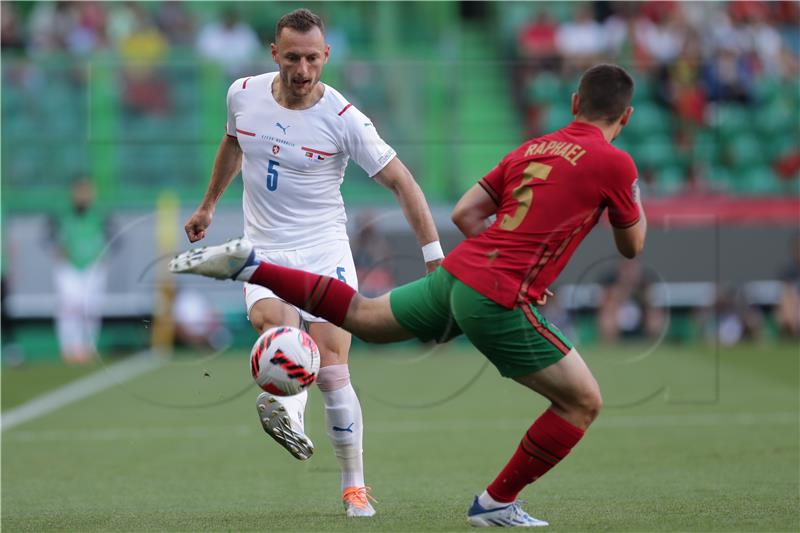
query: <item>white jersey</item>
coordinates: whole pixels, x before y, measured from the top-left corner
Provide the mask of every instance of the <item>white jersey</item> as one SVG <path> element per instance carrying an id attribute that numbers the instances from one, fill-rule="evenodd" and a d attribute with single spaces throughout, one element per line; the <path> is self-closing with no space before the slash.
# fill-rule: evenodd
<path id="1" fill-rule="evenodd" d="M 277 72 L 236 80 L 230 87 L 227 97 L 227 134 L 236 137 L 243 151 L 242 173 L 244 185 L 243 203 L 245 235 L 259 248 L 265 250 L 285 250 L 306 248 L 334 240 L 347 240 L 345 211 L 340 187 L 350 157 L 371 177 L 385 167 L 397 153 L 381 139 L 371 121 L 330 86 L 324 85 L 324 94 L 313 107 L 302 110 L 290 110 L 278 104 L 272 94 L 272 84 Z"/>

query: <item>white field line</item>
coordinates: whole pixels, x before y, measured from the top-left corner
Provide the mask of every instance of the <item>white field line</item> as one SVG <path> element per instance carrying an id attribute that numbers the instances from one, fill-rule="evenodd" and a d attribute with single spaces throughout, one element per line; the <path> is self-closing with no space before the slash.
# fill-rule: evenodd
<path id="1" fill-rule="evenodd" d="M 164 359 L 150 351 L 145 351 L 110 366 L 104 367 L 90 374 L 31 400 L 24 404 L 0 413 L 0 427 L 3 432 L 24 423 L 48 414 L 75 402 L 93 395 L 104 390 L 135 378 L 160 366 L 164 363 Z"/>
<path id="2" fill-rule="evenodd" d="M 260 426 L 254 423 L 235 425 L 171 427 L 85 429 L 29 430 L 17 430 L 3 438 L 7 441 L 32 442 L 77 441 L 126 441 L 164 439 L 198 439 L 215 436 L 237 438 L 263 434 Z M 652 415 L 610 416 L 600 419 L 592 426 L 591 430 L 638 428 L 710 427 L 731 426 L 799 426 L 798 412 L 772 412 L 763 414 L 749 413 L 665 415 Z M 367 422 L 365 429 L 366 433 L 409 433 L 453 431 L 475 431 L 475 420 L 452 420 L 441 422 L 429 421 L 384 422 Z M 532 421 L 527 419 L 500 419 L 489 422 L 480 422 L 481 429 L 524 431 Z"/>

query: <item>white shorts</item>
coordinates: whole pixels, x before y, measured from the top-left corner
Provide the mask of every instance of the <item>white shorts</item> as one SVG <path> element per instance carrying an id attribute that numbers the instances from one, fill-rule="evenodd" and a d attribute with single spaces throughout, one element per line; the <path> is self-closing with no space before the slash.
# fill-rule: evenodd
<path id="1" fill-rule="evenodd" d="M 256 249 L 256 256 L 260 259 L 276 265 L 294 268 L 332 277 L 343 281 L 355 290 L 358 291 L 358 281 L 349 242 L 345 240 L 336 240 L 323 245 L 297 250 L 265 251 Z M 274 292 L 263 286 L 248 283 L 244 283 L 244 292 L 248 318 L 253 305 L 260 300 L 270 298 L 280 299 Z M 303 320 L 307 322 L 326 322 L 325 320 L 314 316 L 294 306 Z"/>

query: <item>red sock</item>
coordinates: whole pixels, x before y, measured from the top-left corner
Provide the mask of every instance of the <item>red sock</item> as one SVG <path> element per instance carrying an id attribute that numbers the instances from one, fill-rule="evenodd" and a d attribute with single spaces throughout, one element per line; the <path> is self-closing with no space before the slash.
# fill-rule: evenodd
<path id="1" fill-rule="evenodd" d="M 336 325 L 341 326 L 344 321 L 350 302 L 357 293 L 354 289 L 345 283 L 327 276 L 309 273 L 304 271 L 261 262 L 259 267 L 255 271 L 248 281 L 268 288 L 285 301 L 302 309 L 316 316 L 323 318 Z"/>
<path id="2" fill-rule="evenodd" d="M 548 409 L 530 427 L 513 456 L 495 480 L 487 487 L 487 491 L 492 498 L 500 502 L 513 502 L 523 488 L 543 475 L 564 458 L 579 441 L 585 432 Z"/>

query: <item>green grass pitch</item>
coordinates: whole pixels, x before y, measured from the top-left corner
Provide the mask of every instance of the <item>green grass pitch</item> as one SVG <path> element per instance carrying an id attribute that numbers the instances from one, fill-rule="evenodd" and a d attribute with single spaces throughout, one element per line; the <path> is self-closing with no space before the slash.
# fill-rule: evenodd
<path id="1" fill-rule="evenodd" d="M 308 462 L 297 462 L 264 435 L 255 417 L 254 396 L 244 352 L 212 357 L 186 354 L 147 374 L 2 433 L 2 531 L 468 531 L 464 513 L 473 499 L 501 468 L 546 402 L 517 384 L 503 379 L 468 345 L 455 343 L 432 350 L 412 344 L 383 349 L 359 344 L 352 355 L 352 374 L 364 408 L 366 477 L 378 502 L 374 519 L 345 519 L 339 501 L 338 469 L 325 435 L 321 397 L 313 390 L 307 412 L 307 428 L 318 449 Z M 606 405 L 594 427 L 563 463 L 521 494 L 531 515 L 551 521 L 550 531 L 800 531 L 798 403 L 798 347 L 751 345 L 719 350 L 707 345 L 664 346 L 590 347 L 582 353 L 600 381 Z M 80 374 L 44 363 L 21 369 L 5 368 L 1 376 L 4 411 Z"/>

